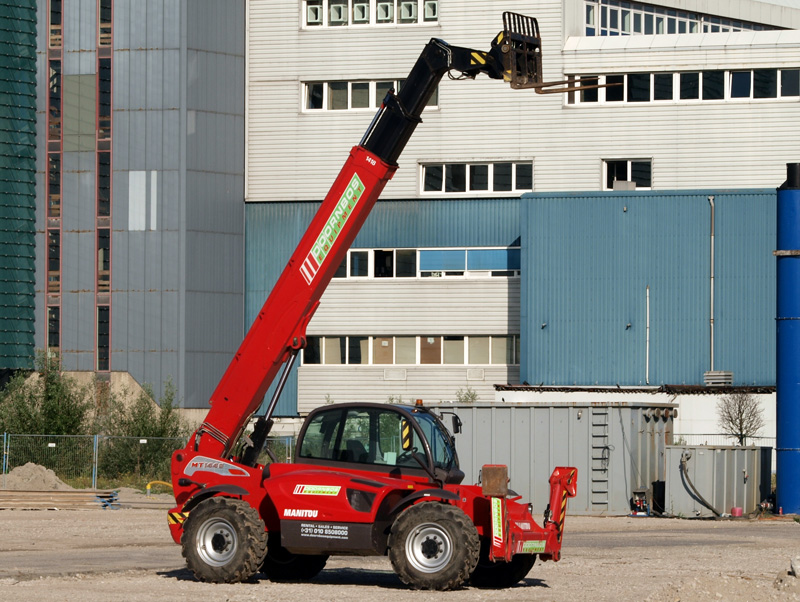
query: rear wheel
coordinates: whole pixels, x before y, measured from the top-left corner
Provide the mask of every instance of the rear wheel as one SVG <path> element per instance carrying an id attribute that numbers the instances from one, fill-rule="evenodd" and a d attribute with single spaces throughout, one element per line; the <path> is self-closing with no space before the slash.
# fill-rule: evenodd
<path id="1" fill-rule="evenodd" d="M 267 536 L 264 524 L 257 511 L 244 501 L 221 497 L 213 497 L 202 502 L 188 514 L 181 540 L 182 552 L 189 568 L 199 581 L 232 583 L 248 580 L 257 573 L 265 557 L 267 548 Z"/>
<path id="2" fill-rule="evenodd" d="M 532 554 L 518 554 L 513 556 L 510 562 L 491 562 L 488 557 L 488 545 L 482 546 L 480 559 L 470 578 L 470 585 L 479 588 L 503 589 L 514 585 L 525 578 L 535 563 L 536 555 Z"/>
<path id="3" fill-rule="evenodd" d="M 391 529 L 389 556 L 395 571 L 403 582 L 419 589 L 444 590 L 459 587 L 476 567 L 479 554 L 479 540 L 476 528 L 467 515 L 457 507 L 435 502 L 426 502 L 408 508 L 397 518 Z"/>
<path id="4" fill-rule="evenodd" d="M 279 539 L 269 542 L 267 554 L 261 567 L 261 571 L 271 580 L 277 582 L 300 582 L 312 580 L 325 566 L 329 555 L 304 555 L 291 553 L 280 545 Z"/>

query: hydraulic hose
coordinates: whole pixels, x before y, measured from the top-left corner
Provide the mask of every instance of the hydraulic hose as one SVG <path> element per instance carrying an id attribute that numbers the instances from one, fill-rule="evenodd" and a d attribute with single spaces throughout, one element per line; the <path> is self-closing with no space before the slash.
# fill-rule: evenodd
<path id="1" fill-rule="evenodd" d="M 691 480 L 688 473 L 687 466 L 688 461 L 691 456 L 691 452 L 684 451 L 681 456 L 681 469 L 682 475 L 689 487 L 696 497 L 703 505 L 714 513 L 717 517 L 721 517 L 721 513 L 717 510 L 701 495 Z"/>

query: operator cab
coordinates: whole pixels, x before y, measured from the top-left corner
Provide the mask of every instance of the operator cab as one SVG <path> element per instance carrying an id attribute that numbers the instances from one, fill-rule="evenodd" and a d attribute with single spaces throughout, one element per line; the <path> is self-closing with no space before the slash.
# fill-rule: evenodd
<path id="1" fill-rule="evenodd" d="M 383 473 L 388 476 L 427 475 L 433 480 L 450 484 L 460 484 L 465 475 L 459 468 L 453 437 L 437 416 L 424 407 L 370 403 L 352 403 L 321 407 L 311 412 L 305 422 L 298 439 L 295 458 L 296 463 L 356 469 Z"/>

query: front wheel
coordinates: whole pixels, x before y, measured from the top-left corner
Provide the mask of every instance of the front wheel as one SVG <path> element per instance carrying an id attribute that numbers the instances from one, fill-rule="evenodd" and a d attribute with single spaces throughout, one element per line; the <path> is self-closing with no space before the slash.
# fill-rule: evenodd
<path id="1" fill-rule="evenodd" d="M 264 559 L 267 549 L 267 535 L 264 524 L 257 511 L 244 501 L 221 497 L 212 497 L 202 502 L 188 514 L 181 540 L 182 552 L 189 568 L 198 580 L 207 582 L 230 583 L 246 581 L 256 574 Z"/>
<path id="2" fill-rule="evenodd" d="M 435 502 L 426 502 L 407 508 L 395 521 L 391 530 L 389 556 L 394 570 L 403 582 L 417 589 L 445 590 L 457 588 L 466 580 L 477 564 L 480 544 L 476 528 L 467 515 L 457 507 Z"/>

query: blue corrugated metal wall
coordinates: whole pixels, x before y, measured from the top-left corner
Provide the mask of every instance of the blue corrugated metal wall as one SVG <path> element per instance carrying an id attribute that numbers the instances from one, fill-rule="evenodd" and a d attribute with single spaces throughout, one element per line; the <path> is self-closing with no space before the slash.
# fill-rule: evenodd
<path id="1" fill-rule="evenodd" d="M 518 244 L 519 230 L 519 199 L 462 199 L 443 201 L 379 201 L 352 246 L 362 248 L 502 246 Z M 251 203 L 246 206 L 246 277 L 245 313 L 247 326 L 252 323 L 318 207 L 318 203 Z M 297 380 L 295 375 L 287 383 L 276 411 L 276 416 L 293 416 L 297 414 Z"/>
<path id="2" fill-rule="evenodd" d="M 545 194 L 525 195 L 521 207 L 522 239 L 522 353 L 521 378 L 531 384 L 582 385 L 645 385 L 647 372 L 646 291 L 650 290 L 649 384 L 703 384 L 703 373 L 710 369 L 710 195 L 715 196 L 715 370 L 733 371 L 736 384 L 774 384 L 775 284 L 773 251 L 775 243 L 775 191 L 761 190 Z"/>

